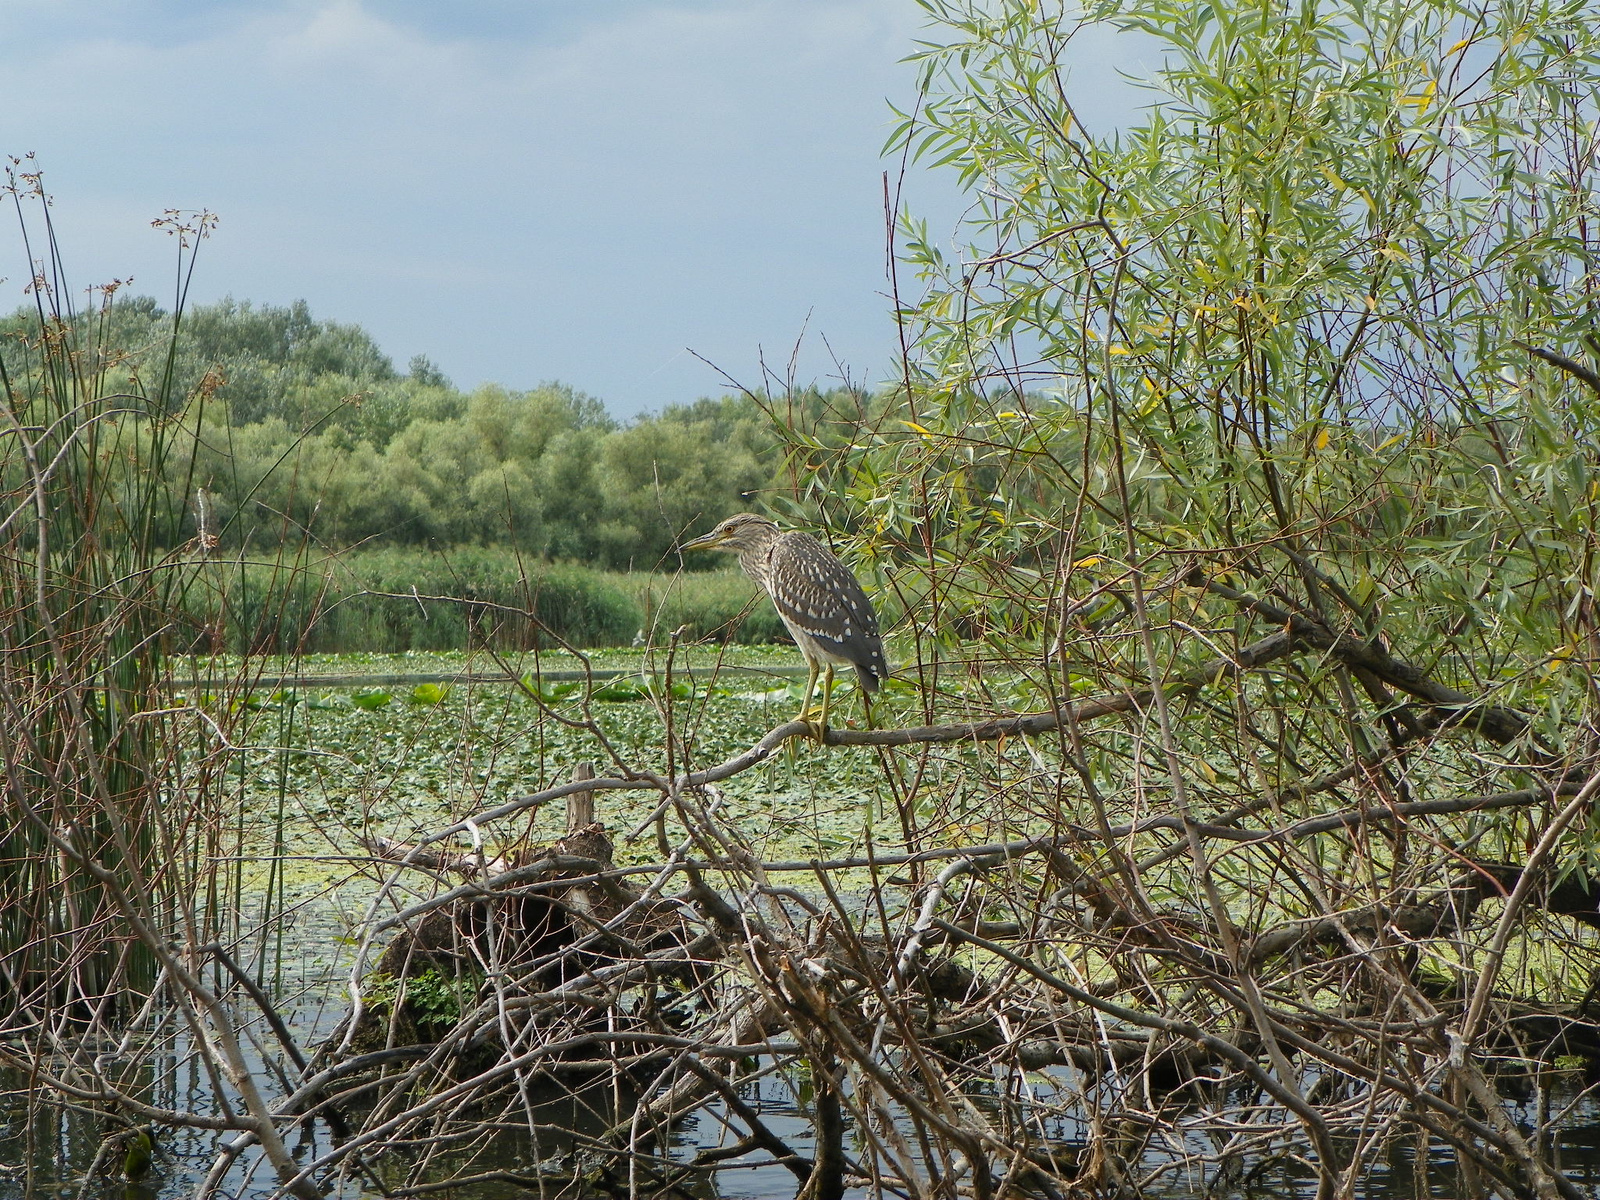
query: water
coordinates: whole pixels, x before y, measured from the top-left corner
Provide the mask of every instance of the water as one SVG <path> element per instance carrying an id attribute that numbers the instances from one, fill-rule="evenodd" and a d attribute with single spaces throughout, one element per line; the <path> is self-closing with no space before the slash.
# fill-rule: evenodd
<path id="1" fill-rule="evenodd" d="M 213 1165 L 218 1147 L 234 1135 L 191 1130 L 163 1131 L 149 1176 L 129 1185 L 121 1177 L 122 1150 L 108 1140 L 118 1129 L 93 1112 L 47 1105 L 23 1072 L 0 1068 L 0 1200 L 176 1200 L 193 1195 Z M 540 1193 L 554 1195 L 569 1178 L 602 1169 L 574 1152 L 576 1135 L 601 1133 L 629 1112 L 637 1099 L 606 1086 L 569 1089 L 540 1084 L 517 1113 L 523 1128 L 501 1128 L 474 1147 L 450 1149 L 418 1167 L 415 1156 L 392 1153 L 369 1158 L 371 1175 L 351 1174 L 337 1187 L 337 1200 L 355 1200 L 458 1175 L 488 1177 L 475 1184 L 429 1193 L 467 1200 L 512 1200 Z M 1171 1105 L 1135 1161 L 1121 1164 L 1126 1177 L 1150 1179 L 1143 1194 L 1154 1200 L 1178 1200 L 1203 1194 L 1218 1200 L 1296 1200 L 1314 1195 L 1314 1181 L 1305 1166 L 1287 1160 L 1247 1162 L 1225 1181 L 1186 1168 L 1150 1175 L 1190 1154 L 1215 1152 L 1197 1109 Z M 1573 1073 L 1549 1076 L 1543 1099 L 1531 1086 L 1509 1111 L 1522 1130 L 1533 1130 L 1542 1112 L 1559 1116 L 1545 1151 L 1583 1193 L 1600 1198 L 1600 1104 Z M 76 1054 L 99 1053 L 100 1068 L 120 1075 L 121 1087 L 156 1107 L 195 1112 L 215 1111 L 214 1081 L 192 1050 L 186 1030 L 169 1021 L 154 1052 L 117 1059 L 114 1047 L 74 1047 Z M 1361 1200 L 1460 1196 L 1464 1187 L 1451 1149 L 1430 1142 L 1425 1193 L 1419 1191 L 1409 1138 L 1366 1164 L 1355 1194 Z M 776 1136 L 804 1157 L 815 1152 L 809 1087 L 804 1075 L 771 1070 L 738 1086 L 737 1095 Z M 286 1014 L 299 1045 L 312 1048 L 331 1033 L 343 1009 L 342 965 L 307 954 L 279 974 L 300 988 L 301 1001 Z M 725 1161 L 678 1191 L 705 1200 L 789 1200 L 800 1186 L 794 1174 L 759 1149 Z M 1034 1128 L 1067 1156 L 1088 1137 L 1088 1123 L 1060 1097 L 1078 1095 L 1086 1081 L 1063 1067 L 1031 1074 L 1027 1086 L 1049 1114 Z M 675 1128 L 668 1152 L 679 1163 L 743 1137 L 744 1125 L 715 1101 Z M 240 1157 L 223 1181 L 221 1195 L 256 1200 L 274 1191 L 273 1175 L 254 1148 Z M 322 1122 L 288 1131 L 286 1140 L 299 1161 L 309 1161 L 331 1148 L 327 1127 Z M 281 1055 L 261 1022 L 247 1027 L 257 1077 L 270 1081 Z M 972 1103 L 999 1115 L 999 1088 L 972 1091 Z M 594 1177 L 588 1196 L 627 1184 L 612 1170 L 609 1178 Z M 854 1131 L 846 1124 L 845 1153 L 854 1157 Z M 283 1093 L 283 1084 L 268 1083 L 269 1100 Z M 45 1068 L 63 1073 L 67 1065 L 56 1061 Z"/>
<path id="2" fill-rule="evenodd" d="M 211 1166 L 218 1142 L 214 1134 L 194 1131 L 163 1132 L 152 1172 L 140 1183 L 124 1184 L 117 1169 L 122 1155 L 105 1150 L 108 1127 L 99 1116 L 31 1103 L 25 1080 L 13 1071 L 0 1074 L 0 1200 L 175 1200 L 192 1195 Z M 390 1154 L 372 1160 L 378 1179 L 351 1177 L 338 1192 L 346 1200 L 382 1195 L 384 1190 L 457 1174 L 501 1175 L 443 1193 L 469 1200 L 511 1200 L 541 1189 L 553 1194 L 571 1173 L 595 1167 L 574 1159 L 572 1140 L 560 1131 L 599 1132 L 618 1111 L 608 1087 L 574 1097 L 548 1092 L 534 1111 L 542 1130 L 536 1139 L 523 1130 L 501 1132 L 471 1153 L 442 1154 L 418 1180 L 409 1161 Z M 1550 1090 L 1549 1111 L 1567 1110 L 1547 1152 L 1583 1194 L 1600 1197 L 1600 1103 L 1563 1079 Z M 1235 1180 L 1223 1182 L 1180 1171 L 1156 1180 L 1145 1193 L 1154 1200 L 1198 1196 L 1212 1183 L 1216 1200 L 1311 1197 L 1315 1186 L 1303 1166 L 1249 1163 Z M 775 1072 L 739 1088 L 739 1095 L 775 1134 L 804 1156 L 815 1148 L 803 1082 Z M 755 1165 L 766 1153 L 755 1151 L 727 1162 L 682 1192 L 709 1200 L 787 1200 L 799 1190 L 795 1175 L 780 1165 Z M 134 1071 L 129 1081 L 158 1105 L 204 1110 L 209 1104 L 212 1083 L 196 1062 L 179 1047 Z M 1367 1165 L 1355 1194 L 1362 1200 L 1396 1200 L 1418 1196 L 1408 1142 Z M 723 1104 L 712 1104 L 677 1127 L 670 1152 L 679 1162 L 731 1140 Z M 1176 1112 L 1138 1164 L 1123 1164 L 1132 1176 L 1155 1168 L 1165 1155 L 1210 1145 L 1190 1129 L 1192 1113 Z M 224 1182 L 224 1196 L 264 1197 L 274 1189 L 271 1172 L 248 1152 Z M 1427 1196 L 1444 1198 L 1463 1194 L 1453 1152 L 1434 1143 L 1429 1151 Z M 290 1146 L 302 1160 L 328 1148 L 326 1128 L 320 1126 L 289 1137 Z M 1048 1132 L 1067 1147 L 1080 1140 L 1085 1129 L 1077 1121 L 1059 1121 Z M 1533 1126 L 1535 1100 L 1531 1097 L 1511 1110 L 1524 1129 Z M 626 1184 L 614 1174 L 608 1182 L 614 1187 Z"/>

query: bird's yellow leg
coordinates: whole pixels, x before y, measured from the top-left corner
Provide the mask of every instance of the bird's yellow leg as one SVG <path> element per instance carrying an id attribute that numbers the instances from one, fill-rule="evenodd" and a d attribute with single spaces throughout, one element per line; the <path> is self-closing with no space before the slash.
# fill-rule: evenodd
<path id="1" fill-rule="evenodd" d="M 820 663 L 808 658 L 807 663 L 809 670 L 808 680 L 803 694 L 801 708 L 795 720 L 807 721 L 810 710 L 811 699 L 813 694 L 820 669 Z"/>
<path id="2" fill-rule="evenodd" d="M 813 724 L 813 738 L 820 744 L 823 740 L 828 727 L 827 721 L 829 705 L 834 678 L 834 665 L 830 662 L 825 669 L 821 707 L 820 720 Z"/>

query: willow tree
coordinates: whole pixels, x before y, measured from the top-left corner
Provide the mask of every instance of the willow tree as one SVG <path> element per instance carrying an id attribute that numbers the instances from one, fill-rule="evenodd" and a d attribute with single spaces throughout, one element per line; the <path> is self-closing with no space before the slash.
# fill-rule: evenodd
<path id="1" fill-rule="evenodd" d="M 899 131 L 914 153 L 958 170 L 974 204 L 953 253 L 919 230 L 903 249 L 925 290 L 902 308 L 910 343 L 898 421 L 839 457 L 822 486 L 844 480 L 900 585 L 927 595 L 921 634 L 980 631 L 992 654 L 1030 669 L 1044 690 L 1161 683 L 1280 629 L 1289 637 L 1273 668 L 1193 703 L 1151 703 L 1170 730 L 1145 772 L 1137 758 L 1088 772 L 1096 781 L 1157 783 L 1171 803 L 1249 801 L 1357 760 L 1372 798 L 1583 781 L 1591 752 L 1600 380 L 1593 263 L 1600 247 L 1594 184 L 1600 15 L 1584 4 L 1458 4 L 1444 0 L 1105 4 L 1078 16 L 1044 5 L 926 2 L 953 40 L 924 52 L 927 98 Z M 1157 42 L 1148 103 L 1122 131 L 1091 131 L 1078 119 L 1069 64 L 1083 28 L 1104 21 Z M 1534 805 L 1473 835 L 1509 854 L 1551 814 Z M 1566 866 L 1585 844 L 1580 836 L 1558 847 Z"/>

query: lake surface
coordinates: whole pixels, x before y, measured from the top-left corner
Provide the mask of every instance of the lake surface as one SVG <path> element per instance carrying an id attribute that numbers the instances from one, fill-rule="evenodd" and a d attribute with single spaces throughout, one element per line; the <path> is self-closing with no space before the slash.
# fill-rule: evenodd
<path id="1" fill-rule="evenodd" d="M 20 1072 L 0 1073 L 0 1200 L 176 1200 L 193 1195 L 210 1168 L 219 1141 L 213 1133 L 165 1130 L 153 1171 L 139 1184 L 124 1184 L 118 1169 L 122 1154 L 102 1152 L 109 1128 L 101 1118 L 80 1111 L 64 1112 L 39 1102 Z M 500 1200 L 561 1191 L 557 1180 L 538 1186 L 546 1170 L 568 1176 L 574 1165 L 571 1142 L 558 1129 L 598 1132 L 619 1110 L 608 1087 L 592 1088 L 578 1100 L 549 1098 L 535 1110 L 543 1131 L 536 1141 L 525 1130 L 504 1132 L 468 1163 L 440 1158 L 426 1177 L 503 1172 L 506 1177 L 436 1193 L 471 1200 Z M 1563 1114 L 1550 1152 L 1563 1171 L 1583 1192 L 1600 1198 L 1600 1105 L 1569 1076 L 1555 1076 L 1543 1103 L 1545 1111 Z M 1217 1200 L 1312 1197 L 1315 1185 L 1306 1173 L 1281 1165 L 1256 1163 L 1239 1180 L 1219 1181 L 1190 1172 L 1171 1173 L 1151 1183 L 1144 1195 L 1160 1200 L 1208 1194 Z M 205 1111 L 211 1107 L 212 1081 L 191 1056 L 183 1036 L 175 1036 L 154 1061 L 131 1069 L 127 1082 L 159 1105 Z M 741 1098 L 759 1112 L 771 1129 L 802 1155 L 814 1148 L 803 1080 L 775 1072 L 741 1087 Z M 795 1176 L 782 1167 L 750 1165 L 736 1158 L 689 1191 L 709 1199 L 787 1200 L 798 1191 Z M 1408 1143 L 1366 1166 L 1355 1194 L 1363 1200 L 1398 1200 L 1419 1195 Z M 673 1140 L 673 1156 L 685 1161 L 700 1150 L 731 1142 L 720 1105 L 713 1104 L 680 1125 Z M 1186 1133 L 1181 1112 L 1138 1163 L 1124 1164 L 1130 1175 L 1142 1175 L 1186 1150 L 1208 1149 L 1210 1143 Z M 252 1151 L 228 1174 L 223 1195 L 262 1199 L 273 1192 L 272 1175 Z M 1445 1198 L 1463 1194 L 1452 1152 L 1434 1144 L 1428 1163 L 1427 1196 Z M 299 1033 L 310 1038 L 331 1029 L 337 1013 L 307 1006 L 298 1014 Z M 373 1160 L 373 1167 L 387 1187 L 404 1186 L 411 1164 L 393 1155 Z M 298 1156 L 313 1156 L 328 1147 L 325 1125 L 290 1137 L 289 1144 Z M 1055 1117 L 1045 1132 L 1066 1146 L 1080 1142 L 1087 1128 L 1079 1121 Z M 374 1179 L 350 1178 L 338 1191 L 343 1200 L 384 1194 Z M 1540 1098 L 1530 1095 L 1511 1110 L 1525 1130 L 1533 1126 Z M 1072 1082 L 1064 1069 L 1056 1077 L 1063 1085 Z"/>

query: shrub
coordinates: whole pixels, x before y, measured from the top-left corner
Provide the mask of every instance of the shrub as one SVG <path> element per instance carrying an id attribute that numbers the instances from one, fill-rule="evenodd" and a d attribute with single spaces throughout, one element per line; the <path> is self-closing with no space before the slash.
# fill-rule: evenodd
<path id="1" fill-rule="evenodd" d="M 388 652 L 465 649 L 482 643 L 509 650 L 566 644 L 594 648 L 632 645 L 641 634 L 658 645 L 682 627 L 685 639 L 761 644 L 788 640 L 775 610 L 752 582 L 734 570 L 671 576 L 601 571 L 578 564 L 551 563 L 522 556 L 504 547 L 465 547 L 438 551 L 400 547 L 268 560 L 218 559 L 204 567 L 185 604 L 182 638 L 194 651 L 243 653 Z"/>
<path id="2" fill-rule="evenodd" d="M 685 639 L 760 644 L 787 640 L 788 636 L 772 604 L 761 594 L 754 583 L 740 573 L 720 571 L 651 578 L 647 606 L 653 626 L 652 640 L 662 641 L 674 630 L 683 628 Z"/>

